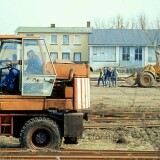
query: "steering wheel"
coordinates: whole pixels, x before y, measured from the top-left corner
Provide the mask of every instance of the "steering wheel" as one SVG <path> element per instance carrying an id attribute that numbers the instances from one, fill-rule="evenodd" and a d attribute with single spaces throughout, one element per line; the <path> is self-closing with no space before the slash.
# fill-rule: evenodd
<path id="1" fill-rule="evenodd" d="M 3 66 L 1 67 L 0 68 L 3 68 L 7 66 L 6 63 L 9 62 L 13 62 L 10 60 L 0 60 L 0 66 Z"/>
<path id="2" fill-rule="evenodd" d="M 8 69 L 11 68 L 11 65 L 6 65 L 7 62 L 13 62 L 10 60 L 1 60 L 0 63 L 0 77 L 6 76 L 8 73 Z M 7 68 L 7 72 L 6 70 Z"/>

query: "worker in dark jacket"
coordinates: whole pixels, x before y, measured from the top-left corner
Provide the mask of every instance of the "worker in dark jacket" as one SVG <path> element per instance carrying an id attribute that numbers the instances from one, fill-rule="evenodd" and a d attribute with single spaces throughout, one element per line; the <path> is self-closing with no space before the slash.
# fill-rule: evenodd
<path id="1" fill-rule="evenodd" d="M 110 88 L 111 86 L 111 68 L 108 67 L 107 70 L 107 82 L 106 87 L 108 84 Z"/>
<path id="2" fill-rule="evenodd" d="M 115 87 L 116 87 L 117 84 L 118 72 L 116 68 L 114 68 L 111 72 L 111 78 L 112 86 Z"/>
<path id="3" fill-rule="evenodd" d="M 103 72 L 103 77 L 104 85 L 106 88 L 107 82 L 107 67 L 104 67 Z"/>

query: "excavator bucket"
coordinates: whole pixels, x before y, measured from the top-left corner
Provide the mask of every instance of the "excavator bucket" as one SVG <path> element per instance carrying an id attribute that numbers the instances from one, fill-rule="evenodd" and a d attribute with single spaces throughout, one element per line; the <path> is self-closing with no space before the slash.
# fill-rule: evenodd
<path id="1" fill-rule="evenodd" d="M 134 73 L 125 79 L 125 82 L 132 86 L 137 84 L 137 80 L 138 74 L 139 73 L 135 72 Z"/>

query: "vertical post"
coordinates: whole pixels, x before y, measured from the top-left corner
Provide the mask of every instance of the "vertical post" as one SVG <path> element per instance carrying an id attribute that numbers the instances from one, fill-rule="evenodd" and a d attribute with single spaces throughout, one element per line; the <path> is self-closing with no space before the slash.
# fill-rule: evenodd
<path id="1" fill-rule="evenodd" d="M 1 115 L 0 117 L 0 136 L 1 134 Z"/>

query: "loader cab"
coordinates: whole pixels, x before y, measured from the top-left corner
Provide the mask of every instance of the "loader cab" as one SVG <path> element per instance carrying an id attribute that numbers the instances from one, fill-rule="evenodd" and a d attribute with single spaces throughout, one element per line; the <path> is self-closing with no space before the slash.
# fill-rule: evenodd
<path id="1" fill-rule="evenodd" d="M 1 93 L 4 94 L 18 94 L 24 96 L 50 96 L 53 89 L 54 84 L 56 76 L 56 72 L 49 56 L 44 40 L 35 38 L 10 38 L 6 39 L 0 39 L 0 81 L 1 89 Z M 12 88 L 18 85 L 18 92 L 13 90 L 10 93 L 10 89 L 6 90 L 3 89 L 9 87 L 9 83 L 4 85 L 5 81 L 10 81 L 10 77 L 11 71 L 16 71 L 15 70 L 19 73 L 15 76 L 18 76 L 18 82 L 18 84 L 17 84 L 13 82 Z M 13 79 L 17 77 L 13 77 L 15 72 L 11 75 Z M 8 63 L 12 64 L 11 66 L 7 65 Z M 7 78 L 8 75 L 9 80 L 5 78 Z"/>

